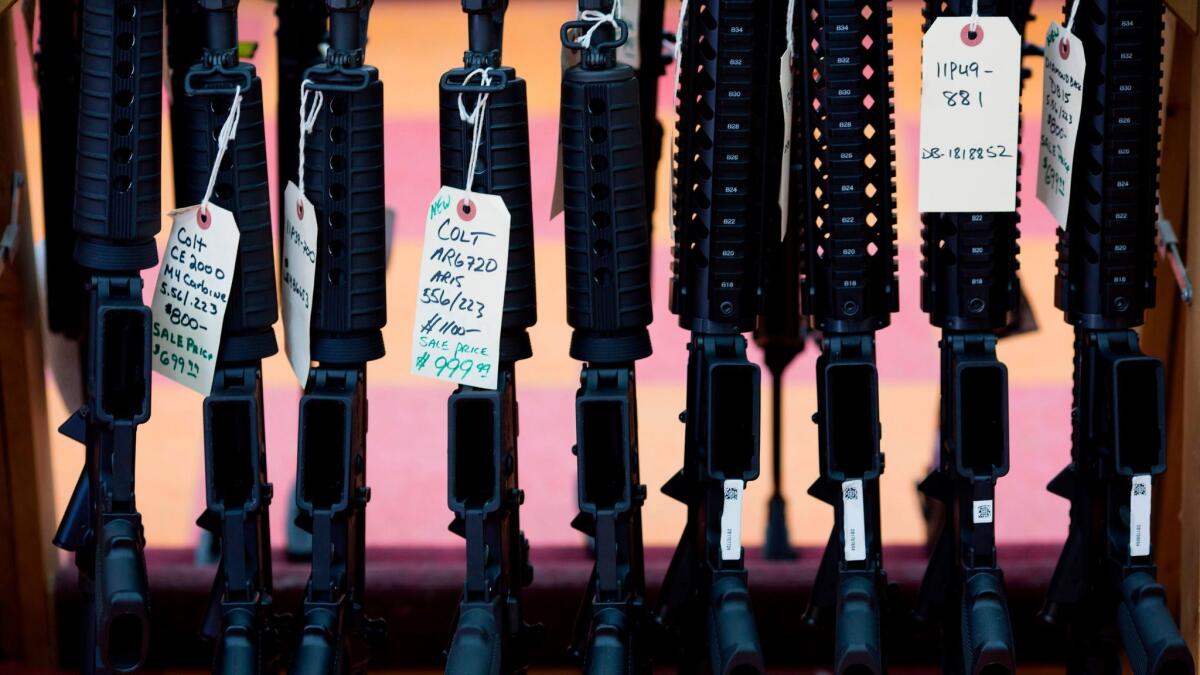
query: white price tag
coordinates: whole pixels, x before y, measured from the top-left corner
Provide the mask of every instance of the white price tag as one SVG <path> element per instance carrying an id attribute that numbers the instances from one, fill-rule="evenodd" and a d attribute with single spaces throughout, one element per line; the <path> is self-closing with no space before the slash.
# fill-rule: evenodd
<path id="1" fill-rule="evenodd" d="M 972 38 L 970 17 L 942 17 L 935 20 L 923 39 L 919 177 L 919 211 L 924 212 L 1004 212 L 1016 209 L 1018 132 L 1021 53 L 1021 39 L 1007 17 L 980 17 Z"/>
<path id="2" fill-rule="evenodd" d="M 845 561 L 861 561 L 866 559 L 865 529 L 863 481 L 859 478 L 842 482 L 844 557 Z"/>
<path id="3" fill-rule="evenodd" d="M 1053 21 L 1048 31 L 1045 46 L 1044 92 L 1038 167 L 1037 196 L 1047 207 L 1061 228 L 1066 229 L 1069 209 L 1075 146 L 1080 122 L 1086 65 L 1084 49 L 1078 39 L 1058 23 Z"/>
<path id="4" fill-rule="evenodd" d="M 780 79 L 779 84 L 782 97 L 783 121 L 782 155 L 780 181 L 778 193 L 778 203 L 781 215 L 780 232 L 780 241 L 784 239 L 787 233 L 789 214 L 789 197 L 792 133 L 793 85 L 792 59 L 794 55 L 790 46 L 781 57 L 780 66 Z"/>
<path id="5" fill-rule="evenodd" d="M 221 342 L 221 334 L 236 262 L 240 233 L 232 212 L 210 203 L 203 212 L 198 205 L 170 211 L 173 222 L 152 300 L 152 357 L 154 370 L 206 396 L 210 393 Z"/>
<path id="6" fill-rule="evenodd" d="M 994 500 L 974 500 L 972 507 L 972 518 L 974 524 L 990 524 L 994 522 Z"/>
<path id="7" fill-rule="evenodd" d="M 318 229 L 313 205 L 294 183 L 289 181 L 286 187 L 283 205 L 285 216 L 285 229 L 282 250 L 282 312 L 285 336 L 285 348 L 289 361 L 301 387 L 306 385 L 311 364 L 311 320 L 314 291 Z"/>
<path id="8" fill-rule="evenodd" d="M 1151 548 L 1152 476 L 1148 474 L 1134 476 L 1131 482 L 1129 542 L 1129 552 L 1131 556 L 1145 556 L 1150 554 Z"/>
<path id="9" fill-rule="evenodd" d="M 641 58 L 639 39 L 640 5 L 640 0 L 623 0 L 620 18 L 624 20 L 628 27 L 628 36 L 626 41 L 617 51 L 617 61 L 636 69 L 640 68 Z"/>
<path id="10" fill-rule="evenodd" d="M 468 203 L 464 190 L 444 186 L 430 205 L 426 226 L 413 333 L 412 370 L 414 374 L 487 389 L 496 389 L 500 333 L 507 272 L 510 215 L 500 196 L 472 193 Z"/>
<path id="11" fill-rule="evenodd" d="M 723 485 L 724 493 L 724 499 L 721 517 L 721 533 L 720 548 L 722 560 L 739 560 L 742 555 L 742 539 L 741 535 L 742 517 L 742 505 L 745 482 L 741 480 L 725 480 Z"/>

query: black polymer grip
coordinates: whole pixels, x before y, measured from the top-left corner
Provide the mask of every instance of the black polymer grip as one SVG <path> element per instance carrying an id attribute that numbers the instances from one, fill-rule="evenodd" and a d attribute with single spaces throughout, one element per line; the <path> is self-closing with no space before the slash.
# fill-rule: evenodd
<path id="1" fill-rule="evenodd" d="M 489 93 L 472 191 L 500 196 L 511 216 L 502 333 L 523 332 L 537 322 L 533 217 L 531 191 L 526 84 L 511 68 L 501 68 L 507 85 Z M 443 185 L 464 188 L 470 160 L 473 126 L 461 120 L 458 104 L 460 90 L 456 88 L 471 71 L 460 69 L 448 73 L 440 89 L 441 177 Z M 502 338 L 501 353 L 512 354 L 513 360 L 530 357 L 531 353 L 527 335 L 509 348 Z M 462 93 L 464 105 L 472 110 L 479 93 Z"/>
<path id="2" fill-rule="evenodd" d="M 1124 329 L 1142 324 L 1144 312 L 1155 305 L 1154 267 L 1158 173 L 1159 111 L 1163 14 L 1163 2 L 1154 0 L 1100 0 L 1080 4 L 1073 30 L 1084 48 L 1087 60 L 1079 134 L 1075 150 L 1069 225 L 1059 236 L 1055 301 L 1070 324 L 1089 329 Z"/>
<path id="3" fill-rule="evenodd" d="M 798 12 L 797 45 L 804 57 L 798 66 L 797 96 L 803 96 L 800 136 L 806 143 L 792 151 L 808 154 L 808 212 L 805 220 L 807 257 L 802 289 L 804 312 L 813 318 L 814 327 L 827 333 L 854 333 L 881 329 L 890 323 L 890 313 L 898 310 L 895 250 L 894 148 L 893 144 L 890 4 L 881 0 L 816 0 L 805 3 L 805 12 Z"/>
<path id="4" fill-rule="evenodd" d="M 311 76 L 313 91 L 323 91 L 324 103 L 305 148 L 305 192 L 314 205 L 320 233 L 312 327 L 312 357 L 318 361 L 334 363 L 359 363 L 383 357 L 384 349 L 381 328 L 386 324 L 385 271 L 386 264 L 383 145 L 383 85 L 375 68 L 366 67 L 353 71 L 366 77 L 349 83 L 340 74 Z"/>
<path id="5" fill-rule="evenodd" d="M 163 22 L 163 0 L 85 0 L 83 12 L 82 55 L 75 199 L 76 261 L 84 267 L 98 270 L 127 271 L 150 268 L 158 262 L 154 238 L 160 229 L 160 161 Z"/>
<path id="6" fill-rule="evenodd" d="M 764 127 L 758 120 L 769 97 L 755 96 L 771 84 L 763 82 L 769 69 L 767 11 L 770 4 L 759 0 L 718 0 L 707 3 L 690 3 L 686 20 L 689 36 L 681 58 L 680 70 L 688 75 L 680 79 L 675 165 L 674 261 L 671 298 L 672 310 L 686 329 L 723 333 L 752 331 L 759 311 L 762 277 L 760 254 L 763 232 L 759 209 L 764 186 L 753 178 L 758 165 L 754 160 L 765 142 Z"/>
<path id="7" fill-rule="evenodd" d="M 1019 263 L 1017 259 L 1020 216 L 1015 212 L 922 213 L 922 255 L 921 307 L 929 314 L 933 325 L 953 330 L 992 331 L 1008 325 L 1020 302 Z M 1020 36 L 1030 18 L 1030 3 L 1025 0 L 980 0 L 978 7 L 980 17 L 1008 16 Z M 968 0 L 926 0 L 924 14 L 926 32 L 934 20 L 943 16 L 970 16 L 973 4 Z"/>
<path id="8" fill-rule="evenodd" d="M 187 135 L 178 146 L 186 149 L 186 155 L 175 162 L 185 173 L 176 180 L 180 190 L 177 201 L 180 206 L 198 204 L 203 198 L 218 150 L 218 137 L 233 98 L 228 92 L 234 86 L 249 80 L 251 87 L 242 92 L 241 111 L 236 136 L 231 138 L 214 186 L 211 202 L 232 212 L 240 232 L 237 261 L 224 323 L 220 358 L 224 362 L 250 361 L 267 357 L 278 351 L 273 326 L 278 317 L 272 231 L 267 174 L 261 81 L 248 63 L 236 67 L 247 75 L 245 81 L 225 74 L 192 79 L 193 93 L 175 102 L 175 118 L 181 125 L 174 133 Z M 205 93 L 207 87 L 220 93 Z"/>
<path id="9" fill-rule="evenodd" d="M 649 228 L 646 215 L 642 138 L 638 85 L 631 67 L 619 65 L 609 69 L 590 70 L 578 66 L 567 69 L 562 82 L 561 130 L 567 282 L 567 319 L 573 330 L 570 356 L 581 361 L 617 362 L 640 359 L 652 353 L 647 328 L 652 319 L 649 270 L 650 252 Z"/>

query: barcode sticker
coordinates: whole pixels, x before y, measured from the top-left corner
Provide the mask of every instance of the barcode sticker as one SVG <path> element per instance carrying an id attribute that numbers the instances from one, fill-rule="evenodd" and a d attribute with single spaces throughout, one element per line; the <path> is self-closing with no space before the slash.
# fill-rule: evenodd
<path id="1" fill-rule="evenodd" d="M 742 540 L 741 536 L 742 516 L 742 505 L 745 482 L 741 480 L 724 480 L 724 499 L 721 517 L 721 540 L 720 544 L 722 560 L 739 560 L 742 555 Z"/>
<path id="2" fill-rule="evenodd" d="M 220 346 L 223 322 L 233 280 L 240 236 L 234 216 L 230 211 L 211 203 L 203 207 L 193 206 L 170 211 L 173 223 L 152 299 L 152 358 L 153 370 L 206 396 L 210 393 Z"/>
<path id="3" fill-rule="evenodd" d="M 1134 476 L 1131 482 L 1129 542 L 1129 551 L 1131 556 L 1145 556 L 1150 554 L 1151 544 L 1151 522 L 1152 476 L 1148 474 Z"/>
<path id="4" fill-rule="evenodd" d="M 991 524 L 994 520 L 994 504 L 993 500 L 974 500 L 972 508 L 972 516 L 974 524 Z"/>
<path id="5" fill-rule="evenodd" d="M 863 483 L 862 479 L 855 479 L 842 482 L 844 557 L 845 561 L 861 561 L 866 559 L 865 525 Z"/>
<path id="6" fill-rule="evenodd" d="M 920 212 L 1008 212 L 1016 209 L 1017 165 L 1021 55 L 1021 38 L 1007 17 L 980 17 L 973 31 L 970 17 L 940 17 L 933 22 L 923 40 L 918 205 Z M 886 101 L 877 101 L 874 105 L 886 105 Z"/>
<path id="7" fill-rule="evenodd" d="M 310 342 L 312 306 L 314 293 L 318 231 L 313 205 L 294 183 L 289 181 L 286 186 L 283 207 L 285 214 L 285 229 L 282 246 L 281 294 L 286 353 L 300 386 L 305 388 L 311 364 Z"/>
<path id="8" fill-rule="evenodd" d="M 1075 146 L 1080 123 L 1086 65 L 1084 49 L 1078 39 L 1058 23 L 1053 21 L 1048 31 L 1045 46 L 1044 94 L 1038 166 L 1037 197 L 1049 210 L 1061 228 L 1066 228 L 1069 209 Z"/>

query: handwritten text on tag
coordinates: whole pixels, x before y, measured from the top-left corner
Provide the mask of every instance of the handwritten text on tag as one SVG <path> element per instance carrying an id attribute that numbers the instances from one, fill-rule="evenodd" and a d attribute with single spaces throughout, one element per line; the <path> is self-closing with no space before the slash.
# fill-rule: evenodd
<path id="1" fill-rule="evenodd" d="M 921 122 L 920 127 L 919 210 L 923 212 L 999 212 L 1016 210 L 1016 198 L 1021 39 L 1007 17 L 980 17 L 973 32 L 970 17 L 943 17 L 936 19 L 924 37 L 923 48 Z"/>
<path id="2" fill-rule="evenodd" d="M 285 230 L 282 245 L 282 311 L 285 335 L 285 348 L 289 361 L 301 387 L 306 385 L 311 364 L 311 320 L 314 290 L 318 233 L 314 207 L 293 182 L 289 181 L 286 187 L 283 205 L 285 216 Z"/>
<path id="3" fill-rule="evenodd" d="M 152 301 L 152 361 L 154 370 L 207 396 L 211 391 L 225 313 L 232 284 L 240 234 L 232 213 L 214 204 L 208 204 L 204 209 L 194 206 L 169 212 L 173 221 Z"/>
<path id="4" fill-rule="evenodd" d="M 784 239 L 787 233 L 789 214 L 789 193 L 791 173 L 791 160 L 793 96 L 792 50 L 789 46 L 781 57 L 780 66 L 780 79 L 779 84 L 782 97 L 783 128 L 781 168 L 778 201 L 781 215 L 780 230 L 780 241 Z"/>
<path id="5" fill-rule="evenodd" d="M 1037 196 L 1049 209 L 1060 227 L 1066 228 L 1069 210 L 1075 147 L 1080 121 L 1086 64 L 1084 51 L 1079 40 L 1055 21 L 1048 30 L 1045 47 L 1044 91 L 1038 167 Z"/>
<path id="6" fill-rule="evenodd" d="M 444 186 L 430 205 L 427 219 L 413 332 L 412 373 L 419 375 L 489 389 L 496 389 L 500 334 L 507 270 L 510 215 L 500 196 L 472 193 L 468 202 L 464 190 Z"/>

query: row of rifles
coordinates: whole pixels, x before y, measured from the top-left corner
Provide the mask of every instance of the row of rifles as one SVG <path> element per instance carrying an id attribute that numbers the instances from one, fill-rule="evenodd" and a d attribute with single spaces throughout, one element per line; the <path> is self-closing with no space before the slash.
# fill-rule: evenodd
<path id="1" fill-rule="evenodd" d="M 640 510 L 647 493 L 639 479 L 635 363 L 651 354 L 651 215 L 663 128 L 655 121 L 657 81 L 670 59 L 662 57 L 663 2 L 643 0 L 627 22 L 620 0 L 579 0 L 577 15 L 560 30 L 564 47 L 579 58 L 563 72 L 560 128 L 570 354 L 583 364 L 576 399 L 579 529 L 593 541 L 594 564 L 571 646 L 588 674 L 650 673 L 654 662 L 679 664 L 680 672 L 748 675 L 765 671 L 739 532 L 743 489 L 759 475 L 760 371 L 746 356 L 751 331 L 774 379 L 774 477 L 766 555 L 788 556 L 781 482 L 781 374 L 811 336 L 820 348 L 817 370 L 820 477 L 808 492 L 834 508 L 835 521 L 804 619 L 833 628 L 833 661 L 838 674 L 885 673 L 888 625 L 899 613 L 882 564 L 879 482 L 883 467 L 874 335 L 898 308 L 889 2 L 879 0 L 684 0 L 675 47 L 677 118 L 673 144 L 671 309 L 689 332 L 684 465 L 662 490 L 687 505 L 687 523 L 655 604 L 647 599 Z M 311 338 L 313 366 L 300 403 L 296 524 L 312 535 L 311 571 L 300 616 L 284 621 L 273 607 L 261 363 L 276 352 L 277 301 L 261 80 L 239 57 L 236 1 L 74 0 L 42 9 L 38 60 L 45 177 L 57 183 L 74 174 L 74 201 L 46 199 L 50 328 L 80 341 L 85 403 L 61 429 L 86 447 L 86 462 L 54 543 L 75 554 L 84 607 L 82 670 L 87 673 L 135 672 L 147 658 L 151 631 L 142 523 L 134 500 L 135 430 L 150 416 L 151 316 L 142 299 L 142 272 L 157 264 L 163 47 L 169 56 L 176 201 L 195 205 L 205 196 L 235 215 L 241 235 L 213 387 L 203 404 L 207 507 L 198 523 L 219 541 L 220 562 L 203 631 L 214 643 L 213 673 L 365 673 L 370 645 L 384 628 L 364 615 L 366 364 L 384 355 L 386 245 L 382 81 L 364 59 L 370 0 L 278 0 L 279 175 L 304 170 L 320 233 Z M 1165 604 L 1149 549 L 1129 544 L 1131 491 L 1166 468 L 1162 364 L 1140 352 L 1135 328 L 1153 302 L 1162 0 L 1081 0 L 1074 26 L 1088 61 L 1069 226 L 1060 237 L 1056 302 L 1076 331 L 1071 463 L 1050 488 L 1071 501 L 1069 533 L 1043 616 L 1063 626 L 1070 673 L 1120 673 L 1122 650 L 1136 674 L 1190 675 L 1193 662 Z M 461 0 L 470 30 L 463 64 L 440 80 L 441 181 L 458 188 L 474 167 L 474 190 L 501 197 L 512 217 L 496 390 L 459 386 L 448 402 L 450 528 L 466 540 L 466 576 L 445 672 L 490 675 L 525 672 L 540 634 L 524 620 L 521 596 L 533 573 L 518 517 L 516 363 L 533 355 L 527 330 L 537 322 L 526 84 L 501 58 L 505 0 Z M 914 614 L 941 631 L 943 672 L 997 675 L 1015 671 L 1016 658 L 992 511 L 996 481 L 1008 472 L 1007 372 L 995 344 L 1020 311 L 1017 213 L 924 213 L 921 305 L 941 332 L 940 461 L 920 490 L 946 508 Z M 1006 16 L 1022 35 L 1030 18 L 1030 0 L 926 0 L 926 27 L 941 16 Z M 295 105 L 302 88 L 322 94 L 301 159 Z M 244 118 L 224 154 L 220 130 L 238 96 Z M 460 99 L 487 95 L 486 116 L 460 115 Z M 638 66 L 617 59 L 636 26 Z"/>

